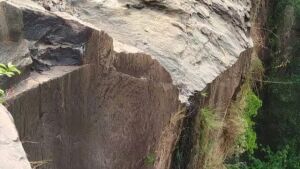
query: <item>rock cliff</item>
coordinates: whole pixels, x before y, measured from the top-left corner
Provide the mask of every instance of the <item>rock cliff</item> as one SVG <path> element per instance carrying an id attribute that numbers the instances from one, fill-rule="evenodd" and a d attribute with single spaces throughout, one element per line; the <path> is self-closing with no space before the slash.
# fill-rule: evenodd
<path id="1" fill-rule="evenodd" d="M 148 55 L 140 53 L 133 54 L 114 52 L 113 41 L 104 31 L 91 27 L 72 19 L 68 16 L 53 14 L 30 7 L 22 6 L 16 3 L 2 2 L 1 6 L 7 27 L 16 26 L 16 31 L 12 35 L 19 35 L 14 43 L 18 46 L 12 50 L 22 50 L 27 52 L 23 57 L 29 57 L 32 61 L 30 65 L 32 71 L 24 69 L 23 75 L 9 90 L 6 100 L 9 109 L 14 116 L 21 139 L 37 144 L 24 144 L 25 149 L 31 161 L 50 161 L 44 168 L 68 168 L 72 169 L 93 168 L 143 168 L 144 164 L 143 158 L 153 151 L 158 142 L 163 129 L 168 122 L 172 114 L 176 113 L 179 107 L 178 90 L 172 83 L 172 79 L 166 70 L 155 60 Z M 8 18 L 16 13 L 20 16 L 18 24 L 12 23 Z M 8 32 L 7 38 L 11 41 L 12 37 Z"/>
<path id="2" fill-rule="evenodd" d="M 242 1 L 216 0 L 194 1 L 190 0 L 178 1 L 117 0 L 107 1 L 76 1 L 44 0 L 38 1 L 41 6 L 31 1 L 4 0 L 0 2 L 0 63 L 12 62 L 22 69 L 22 75 L 12 79 L 4 79 L 2 86 L 7 89 L 6 106 L 14 118 L 23 145 L 30 161 L 40 161 L 45 163 L 39 167 L 45 169 L 137 169 L 150 168 L 165 169 L 170 168 L 173 151 L 179 137 L 186 108 L 189 104 L 188 99 L 197 91 L 201 91 L 212 82 L 209 98 L 210 104 L 219 106 L 221 114 L 225 112 L 239 85 L 251 54 L 246 55 L 239 60 L 241 53 L 252 46 L 250 35 L 250 14 L 251 2 L 247 0 Z M 152 154 L 156 154 L 152 166 L 146 163 Z"/>

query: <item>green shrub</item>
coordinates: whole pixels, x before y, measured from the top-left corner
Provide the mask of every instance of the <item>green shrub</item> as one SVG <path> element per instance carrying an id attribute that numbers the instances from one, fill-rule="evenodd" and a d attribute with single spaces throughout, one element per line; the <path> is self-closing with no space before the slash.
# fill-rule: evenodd
<path id="1" fill-rule="evenodd" d="M 204 129 L 212 130 L 219 129 L 221 126 L 220 120 L 215 112 L 211 109 L 207 107 L 206 107 L 201 110 L 201 124 L 202 124 Z"/>
<path id="2" fill-rule="evenodd" d="M 257 124 L 256 129 L 258 140 L 258 144 L 271 147 L 273 151 L 269 148 L 260 148 L 256 146 L 256 134 L 253 129 L 255 124 L 251 121 L 256 115 L 254 110 L 260 107 L 261 103 L 255 95 L 250 92 L 245 92 L 247 96 L 244 103 L 250 103 L 250 107 L 244 109 L 246 115 L 245 124 L 249 124 L 239 142 L 248 152 L 226 161 L 231 164 L 226 166 L 229 169 L 300 169 L 300 136 L 299 131 L 300 127 L 299 118 L 300 120 L 299 112 L 300 86 L 299 65 L 300 61 L 298 55 L 300 50 L 299 46 L 300 42 L 296 35 L 292 33 L 290 42 L 285 40 L 290 31 L 298 30 L 300 25 L 300 0 L 271 0 L 269 4 L 273 6 L 268 17 L 268 23 L 267 28 L 269 33 L 267 46 L 270 50 L 270 55 L 268 60 L 264 64 L 266 71 L 264 75 L 266 79 L 260 79 L 257 73 L 253 73 L 255 77 L 245 78 L 248 80 L 254 79 L 262 82 L 261 94 L 264 101 L 264 105 L 259 114 L 255 120 Z M 296 17 L 295 22 L 290 22 L 294 18 L 291 16 L 287 16 L 286 8 L 294 7 Z M 254 67 L 260 67 L 260 63 L 258 61 Z M 252 72 L 259 69 L 255 68 L 250 71 Z M 291 29 L 292 23 L 296 25 Z M 294 146 L 285 146 L 287 145 L 296 145 Z M 254 147 L 255 153 L 252 152 Z"/>
<path id="3" fill-rule="evenodd" d="M 242 87 L 237 100 L 234 104 L 231 109 L 231 111 L 238 112 L 236 116 L 237 116 L 241 117 L 237 120 L 241 121 L 241 127 L 243 132 L 238 136 L 237 141 L 237 146 L 238 148 L 237 153 L 248 152 L 252 154 L 257 147 L 256 140 L 256 133 L 254 129 L 255 122 L 254 121 L 254 117 L 256 116 L 259 109 L 262 105 L 262 101 L 258 98 L 251 88 L 249 83 L 245 83 Z"/>
<path id="4" fill-rule="evenodd" d="M 258 109 L 262 106 L 262 102 L 255 94 L 252 90 L 250 90 L 245 97 L 246 97 L 246 105 L 244 111 L 244 118 L 246 122 L 245 135 L 246 141 L 244 145 L 246 150 L 250 152 L 251 154 L 257 148 L 256 139 L 256 133 L 254 129 L 255 121 L 254 123 L 253 118 L 257 115 Z"/>
<path id="5" fill-rule="evenodd" d="M 250 154 L 247 158 L 247 162 L 239 162 L 235 164 L 229 165 L 227 165 L 227 169 L 300 169 L 300 156 L 299 156 L 295 153 L 294 149 L 289 147 L 290 146 L 287 146 L 282 149 L 278 151 L 274 152 L 269 148 L 262 148 L 261 153 L 264 153 L 263 157 L 259 158 L 256 157 Z"/>

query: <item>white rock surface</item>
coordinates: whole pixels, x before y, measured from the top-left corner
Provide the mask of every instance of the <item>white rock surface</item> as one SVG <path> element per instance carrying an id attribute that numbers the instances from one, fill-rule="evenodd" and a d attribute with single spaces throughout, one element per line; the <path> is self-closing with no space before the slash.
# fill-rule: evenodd
<path id="1" fill-rule="evenodd" d="M 9 112 L 7 110 L 3 105 L 0 105 L 0 169 L 31 169 L 30 164 L 27 159 L 25 152 L 23 148 L 16 129 L 14 123 L 13 119 Z"/>
<path id="2" fill-rule="evenodd" d="M 72 0 L 72 4 L 76 5 L 71 7 L 64 2 L 70 2 L 70 0 L 61 0 L 65 7 L 63 9 L 51 0 L 34 0 L 51 7 L 50 10 L 57 11 L 66 11 L 78 17 L 83 20 L 91 23 L 103 30 L 113 37 L 116 49 L 121 49 L 126 52 L 139 51 L 147 53 L 159 61 L 168 71 L 171 75 L 174 83 L 180 90 L 180 101 L 187 102 L 188 97 L 195 91 L 201 91 L 209 83 L 229 67 L 234 64 L 241 53 L 248 48 L 252 47 L 252 42 L 249 35 L 251 0 Z M 127 44 L 125 48 L 118 44 Z"/>
<path id="3" fill-rule="evenodd" d="M 150 54 L 162 64 L 168 71 L 171 75 L 174 82 L 180 88 L 180 98 L 182 102 L 186 102 L 189 96 L 195 91 L 201 91 L 207 84 L 211 82 L 222 72 L 235 63 L 241 52 L 253 45 L 248 34 L 248 29 L 251 4 L 250 0 L 146 0 L 89 0 L 77 6 L 80 18 L 95 25 L 109 33 L 114 39 L 124 44 L 134 46 L 142 51 Z"/>

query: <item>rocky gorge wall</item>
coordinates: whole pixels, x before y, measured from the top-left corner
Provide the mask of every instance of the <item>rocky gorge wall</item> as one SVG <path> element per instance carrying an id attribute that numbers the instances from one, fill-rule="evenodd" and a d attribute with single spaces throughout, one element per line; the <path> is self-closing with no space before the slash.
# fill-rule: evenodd
<path id="1" fill-rule="evenodd" d="M 249 12 L 251 4 L 247 1 L 239 3 L 215 1 L 195 2 L 196 9 L 190 10 L 191 4 L 175 2 L 129 2 L 102 3 L 104 9 L 96 11 L 99 7 L 90 1 L 74 9 L 81 19 L 94 24 L 86 23 L 65 13 L 51 12 L 29 1 L 1 1 L 0 22 L 6 29 L 1 29 L 0 44 L 1 62 L 12 61 L 23 69 L 22 76 L 5 82 L 7 87 L 6 106 L 12 114 L 29 161 L 39 161 L 43 163 L 39 168 L 48 169 L 80 169 L 84 168 L 123 169 L 151 168 L 164 169 L 171 167 L 173 153 L 184 123 L 183 121 L 189 114 L 185 115 L 184 106 L 180 101 L 187 103 L 187 99 L 195 91 L 199 91 L 207 86 L 208 94 L 204 103 L 217 108 L 220 116 L 224 115 L 242 81 L 243 74 L 247 70 L 252 51 L 242 52 L 251 46 L 248 29 Z M 202 166 L 196 160 L 185 161 L 195 168 Z M 153 164 L 149 165 L 145 162 L 151 154 L 155 154 Z M 186 113 L 191 113 L 190 109 L 196 107 L 192 101 Z M 189 16 L 188 23 L 181 24 Z M 160 34 L 166 30 L 170 30 L 168 34 Z M 205 21 L 207 25 L 197 25 Z M 153 21 L 152 25 L 144 21 Z M 121 23 L 122 29 L 116 29 Z M 118 13 L 111 13 L 113 8 Z M 110 35 L 118 40 L 113 41 Z M 204 47 L 198 51 L 199 45 Z M 145 13 L 144 19 L 140 16 Z M 157 19 L 151 20 L 156 15 Z M 141 20 L 136 20 L 139 16 Z"/>

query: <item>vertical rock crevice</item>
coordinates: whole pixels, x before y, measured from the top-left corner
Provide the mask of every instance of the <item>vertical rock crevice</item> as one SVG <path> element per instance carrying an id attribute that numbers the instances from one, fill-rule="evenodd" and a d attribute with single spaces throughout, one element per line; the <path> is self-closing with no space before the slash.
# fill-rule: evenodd
<path id="1" fill-rule="evenodd" d="M 245 74 L 249 69 L 252 52 L 251 49 L 242 53 L 238 61 L 233 66 L 223 73 L 210 84 L 209 84 L 205 90 L 197 93 L 190 99 L 191 103 L 186 115 L 186 118 L 183 123 L 183 129 L 176 149 L 173 155 L 172 169 L 187 168 L 200 168 L 204 167 L 204 160 L 212 160 L 215 165 L 209 167 L 216 168 L 221 168 L 226 157 L 227 150 L 225 145 L 226 139 L 225 128 L 220 128 L 216 135 L 206 138 L 202 138 L 211 143 L 217 142 L 213 148 L 213 156 L 205 156 L 205 150 L 199 148 L 202 130 L 201 125 L 201 110 L 207 108 L 211 109 L 216 115 L 222 124 L 223 126 L 226 122 L 226 117 L 228 116 L 231 103 L 235 100 L 236 94 L 239 90 L 244 78 Z M 212 159 L 205 159 L 210 158 Z"/>

